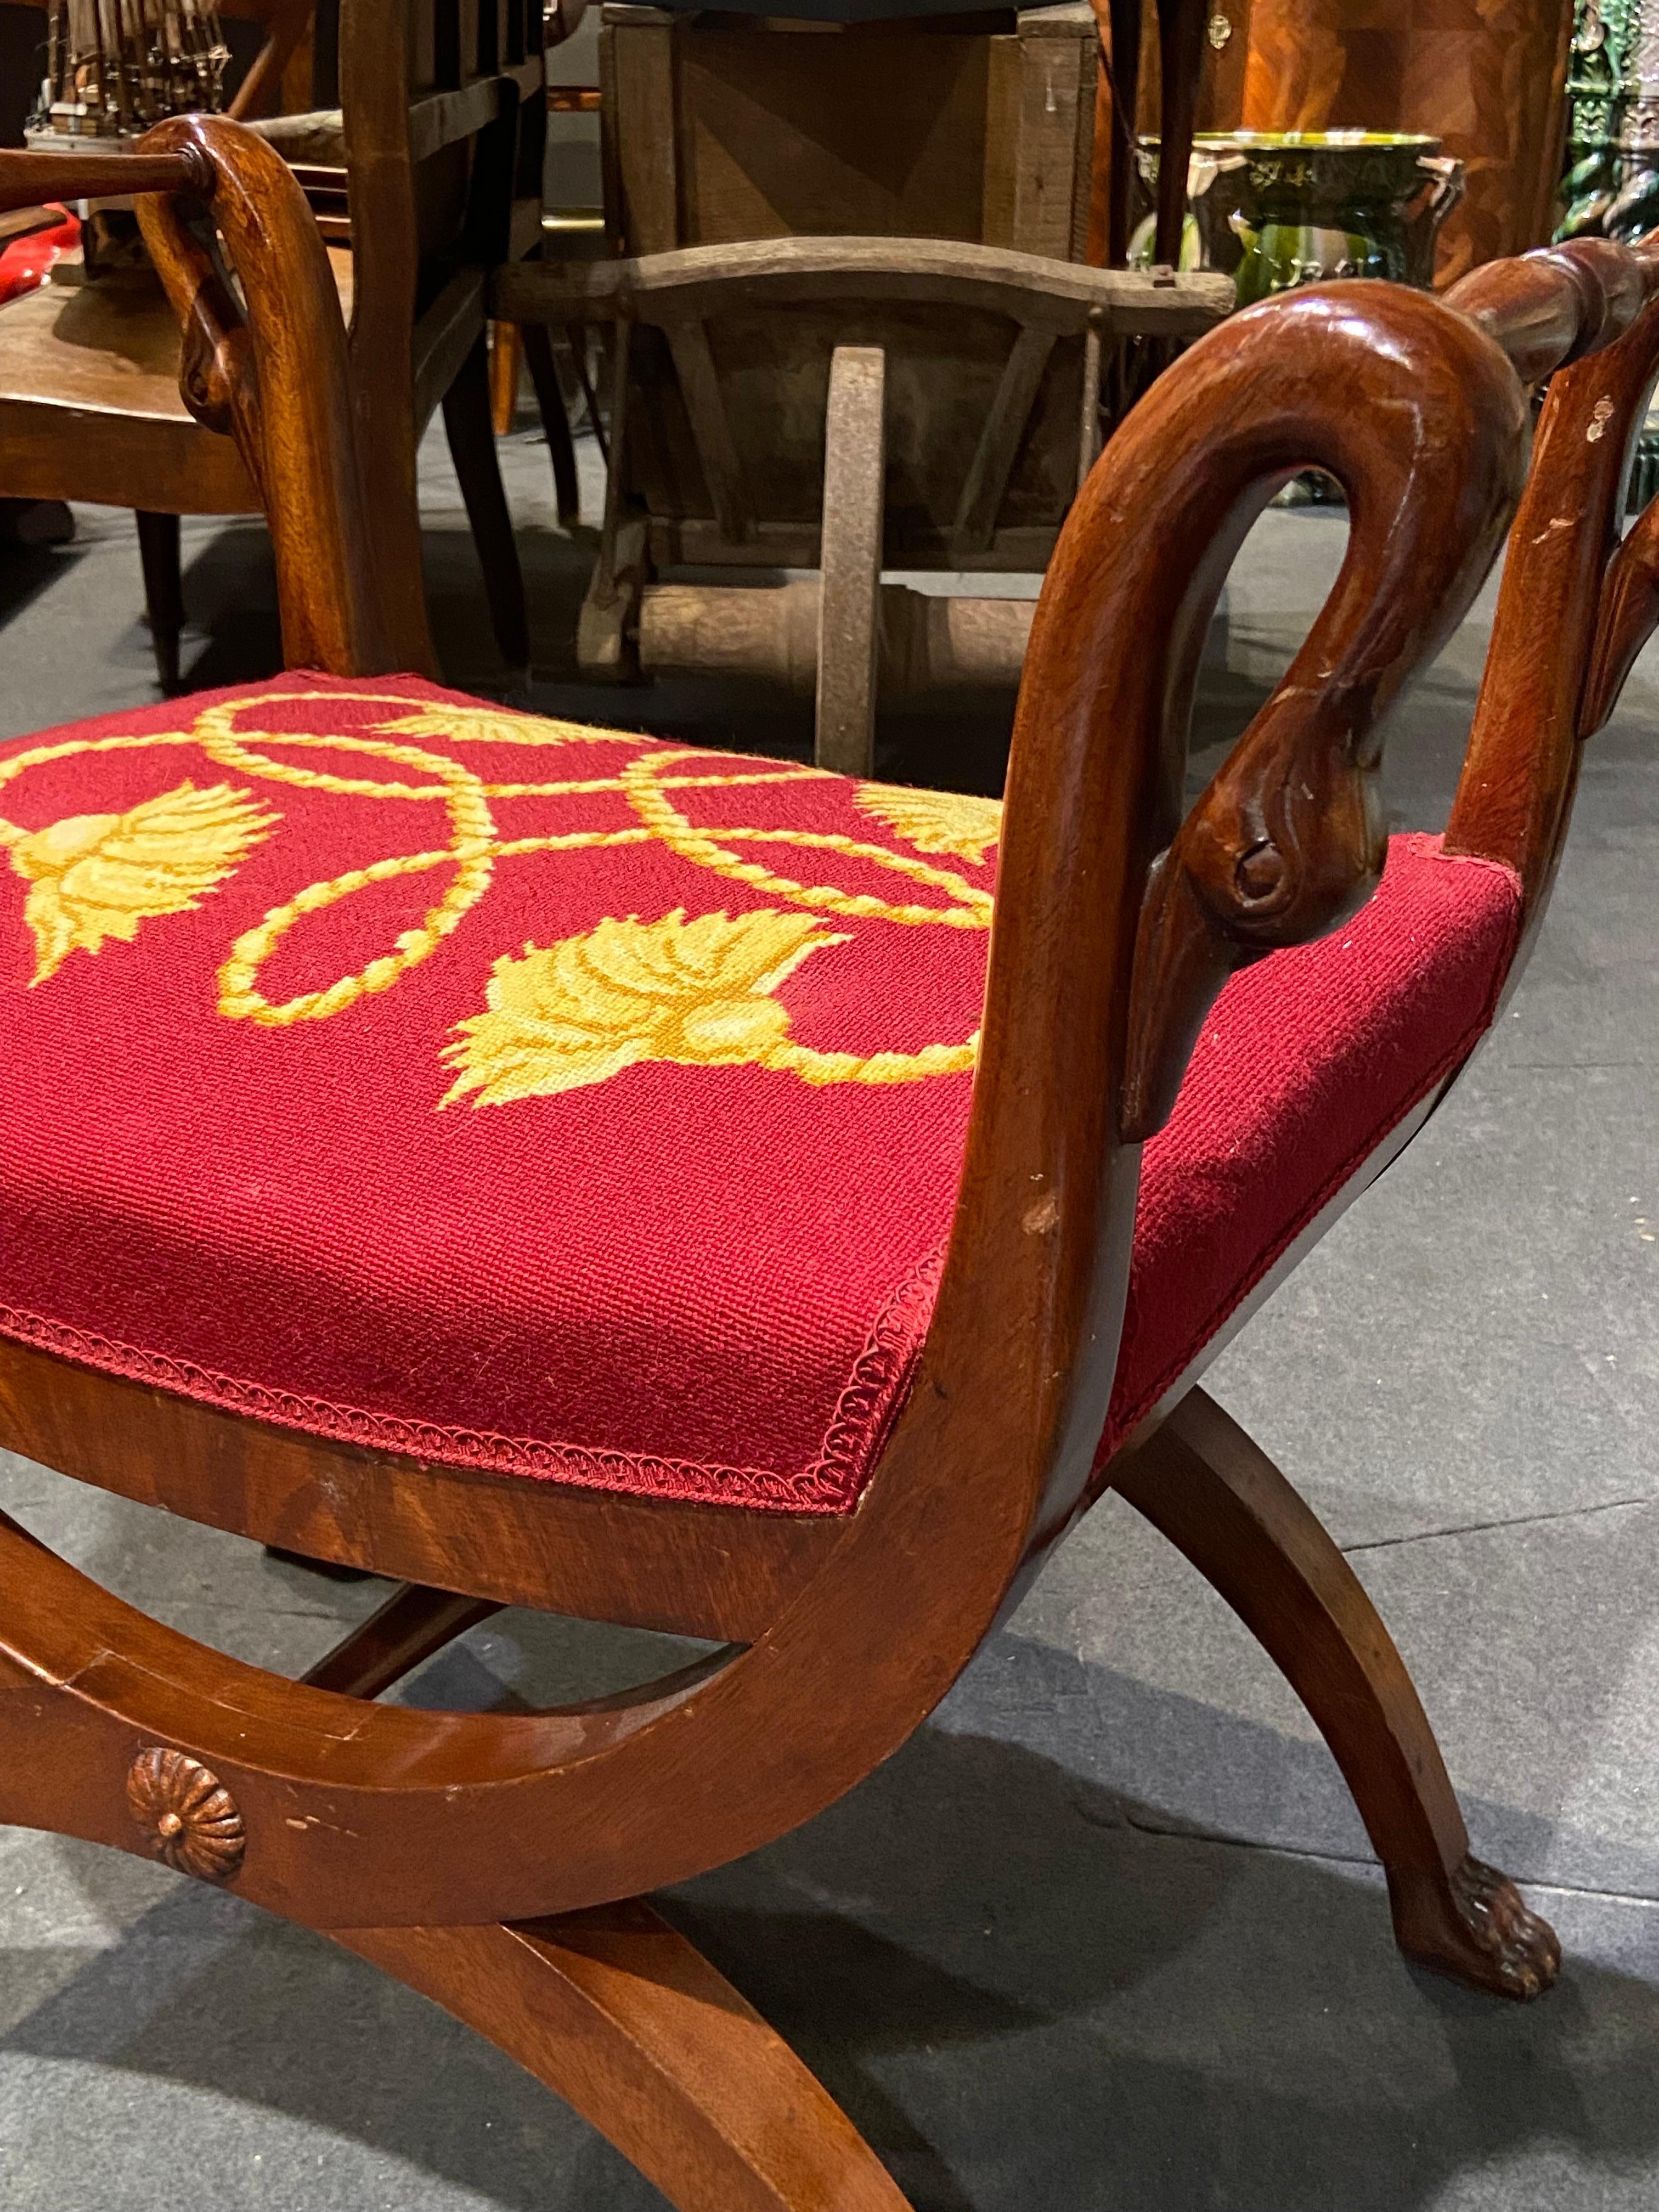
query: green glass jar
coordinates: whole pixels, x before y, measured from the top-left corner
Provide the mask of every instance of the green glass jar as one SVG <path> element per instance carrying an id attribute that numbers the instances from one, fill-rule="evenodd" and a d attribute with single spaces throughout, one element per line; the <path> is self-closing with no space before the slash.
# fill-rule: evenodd
<path id="1" fill-rule="evenodd" d="M 1440 157 L 1438 139 L 1425 136 L 1334 131 L 1319 132 L 1200 134 L 1195 141 L 1189 177 L 1190 215 L 1182 256 L 1184 264 L 1224 268 L 1233 272 L 1241 306 L 1299 285 L 1348 278 L 1382 277 L 1422 287 L 1431 283 L 1438 225 L 1462 193 L 1462 165 Z M 1141 142 L 1139 169 L 1146 190 L 1156 189 L 1156 142 Z M 1136 236 L 1141 258 L 1150 252 L 1150 222 Z"/>
<path id="2" fill-rule="evenodd" d="M 1240 204 L 1231 223 L 1244 249 L 1235 278 L 1241 306 L 1298 285 L 1347 278 L 1382 278 L 1425 287 L 1431 282 L 1435 238 L 1441 221 L 1462 193 L 1462 164 L 1440 160 L 1438 139 L 1401 134 L 1332 131 L 1321 133 L 1234 134 L 1229 143 L 1244 159 Z"/>

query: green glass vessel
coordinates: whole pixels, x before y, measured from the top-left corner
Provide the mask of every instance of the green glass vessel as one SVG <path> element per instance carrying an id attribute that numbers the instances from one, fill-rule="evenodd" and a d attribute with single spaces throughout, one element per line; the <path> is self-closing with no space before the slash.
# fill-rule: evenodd
<path id="1" fill-rule="evenodd" d="M 1346 278 L 1382 278 L 1425 287 L 1431 282 L 1435 238 L 1439 223 L 1462 191 L 1461 164 L 1440 161 L 1438 139 L 1401 134 L 1334 131 L 1321 133 L 1233 134 L 1230 143 L 1243 158 L 1243 187 L 1232 225 L 1245 250 L 1234 277 L 1241 306 L 1299 285 Z"/>
<path id="2" fill-rule="evenodd" d="M 1382 277 L 1424 287 L 1431 283 L 1435 240 L 1440 222 L 1462 192 L 1462 165 L 1440 157 L 1440 141 L 1426 136 L 1331 130 L 1324 132 L 1240 132 L 1200 135 L 1194 143 L 1188 237 L 1183 240 L 1182 262 L 1232 270 L 1241 306 L 1297 286 L 1346 278 Z M 1142 143 L 1141 175 L 1150 187 L 1156 184 L 1156 145 Z"/>

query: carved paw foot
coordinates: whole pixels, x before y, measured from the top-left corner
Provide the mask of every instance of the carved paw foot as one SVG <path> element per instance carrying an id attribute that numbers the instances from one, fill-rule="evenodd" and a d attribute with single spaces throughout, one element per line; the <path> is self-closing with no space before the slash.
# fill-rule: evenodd
<path id="1" fill-rule="evenodd" d="M 1512 1881 L 1472 1856 L 1467 1856 L 1448 1878 L 1407 1875 L 1391 1877 L 1396 1937 L 1401 1950 L 1417 1964 L 1477 1989 L 1518 2001 L 1532 2000 L 1554 1984 L 1561 1964 L 1559 1942 L 1548 1923 L 1528 1910 Z"/>

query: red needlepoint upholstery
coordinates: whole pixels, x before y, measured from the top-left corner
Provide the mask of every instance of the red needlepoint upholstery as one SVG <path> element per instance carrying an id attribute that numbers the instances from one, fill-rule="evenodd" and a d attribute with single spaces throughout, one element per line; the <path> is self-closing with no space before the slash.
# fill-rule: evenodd
<path id="1" fill-rule="evenodd" d="M 71 1358 L 268 1420 L 419 1457 L 592 1488 L 817 1514 L 849 1510 L 872 1468 L 925 1336 L 961 1164 L 994 878 L 996 806 L 514 714 L 407 678 L 345 682 L 293 674 L 0 747 L 0 1330 Z M 1381 890 L 1347 930 L 1237 977 L 1207 1024 L 1172 1125 L 1147 1151 L 1127 1328 L 1109 1443 L 1152 1402 L 1349 1170 L 1469 1047 L 1487 1022 L 1515 939 L 1518 891 L 1507 872 L 1398 839 Z"/>

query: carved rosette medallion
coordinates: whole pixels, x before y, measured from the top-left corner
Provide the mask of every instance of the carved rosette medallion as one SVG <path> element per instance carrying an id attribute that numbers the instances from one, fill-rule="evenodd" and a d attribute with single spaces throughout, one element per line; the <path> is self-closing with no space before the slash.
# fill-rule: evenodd
<path id="1" fill-rule="evenodd" d="M 227 1881 L 240 1869 L 246 1838 L 242 1816 L 232 1796 L 210 1771 L 180 1751 L 153 1745 L 141 1751 L 130 1771 L 125 1788 L 132 1819 L 149 1838 L 151 1851 L 172 1868 L 207 1881 Z"/>

